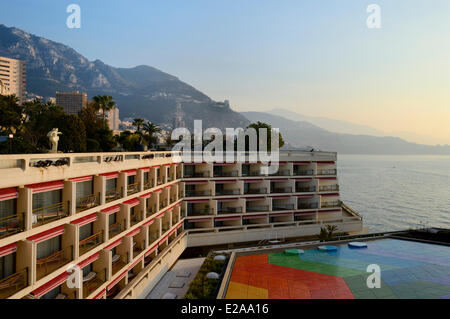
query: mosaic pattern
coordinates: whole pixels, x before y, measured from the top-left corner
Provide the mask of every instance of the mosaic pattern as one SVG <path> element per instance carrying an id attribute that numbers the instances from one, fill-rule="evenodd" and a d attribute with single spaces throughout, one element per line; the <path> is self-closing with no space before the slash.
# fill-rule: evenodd
<path id="1" fill-rule="evenodd" d="M 227 299 L 384 299 L 393 299 L 397 298 L 406 299 L 416 298 L 423 299 L 450 299 L 450 247 L 401 240 L 387 239 L 367 242 L 368 248 L 351 248 L 346 245 L 339 246 L 337 251 L 326 252 L 315 249 L 305 250 L 305 254 L 297 255 L 287 254 L 283 252 L 270 254 L 245 256 L 237 256 L 226 295 Z M 366 282 L 369 274 L 366 270 L 369 264 L 378 264 L 381 269 L 381 288 L 368 289 Z"/>

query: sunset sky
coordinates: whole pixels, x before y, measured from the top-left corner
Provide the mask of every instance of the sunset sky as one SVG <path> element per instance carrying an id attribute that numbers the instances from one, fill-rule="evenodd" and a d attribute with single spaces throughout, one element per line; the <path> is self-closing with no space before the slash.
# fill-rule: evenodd
<path id="1" fill-rule="evenodd" d="M 238 111 L 261 111 L 276 108 L 285 108 L 306 115 L 327 117 L 371 126 L 386 132 L 409 132 L 432 137 L 435 143 L 450 143 L 450 0 L 234 0 L 226 1 L 204 0 L 134 0 L 130 1 L 54 0 L 0 0 L 2 7 L 9 9 L 0 11 L 0 22 L 70 46 L 91 60 L 99 59 L 112 66 L 125 67 L 147 64 L 178 77 L 216 100 L 230 99 L 231 107 Z M 66 6 L 75 2 L 81 6 L 81 29 L 67 29 L 66 24 Z M 366 27 L 367 5 L 375 3 L 381 7 L 381 29 L 370 29 Z"/>

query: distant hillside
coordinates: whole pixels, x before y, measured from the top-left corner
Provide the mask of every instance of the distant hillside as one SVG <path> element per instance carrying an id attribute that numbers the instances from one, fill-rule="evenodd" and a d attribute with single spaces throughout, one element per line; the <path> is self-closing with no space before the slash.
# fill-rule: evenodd
<path id="1" fill-rule="evenodd" d="M 25 32 L 16 28 L 9 28 L 0 24 L 0 55 L 27 61 L 27 91 L 43 97 L 54 97 L 56 91 L 80 90 L 87 93 L 89 98 L 99 94 L 105 94 L 112 95 L 120 109 L 120 117 L 143 117 L 158 123 L 173 123 L 177 104 L 181 105 L 181 113 L 186 126 L 191 127 L 194 119 L 203 119 L 205 127 L 238 127 L 247 126 L 248 120 L 222 103 L 215 102 L 206 95 L 180 80 L 176 77 L 149 66 L 139 66 L 132 68 L 115 68 L 105 64 L 101 60 L 90 61 L 68 46 L 45 39 Z"/>
<path id="2" fill-rule="evenodd" d="M 380 137 L 365 135 L 357 135 L 336 133 L 325 130 L 308 122 L 290 120 L 283 117 L 261 112 L 241 112 L 249 121 L 262 121 L 270 124 L 276 128 L 280 128 L 283 138 L 289 142 L 293 147 L 298 147 L 313 146 L 314 148 L 329 151 L 336 151 L 343 154 L 388 154 L 397 155 L 420 154 L 429 154 L 450 155 L 450 146 L 433 146 L 411 143 L 396 137 Z"/>

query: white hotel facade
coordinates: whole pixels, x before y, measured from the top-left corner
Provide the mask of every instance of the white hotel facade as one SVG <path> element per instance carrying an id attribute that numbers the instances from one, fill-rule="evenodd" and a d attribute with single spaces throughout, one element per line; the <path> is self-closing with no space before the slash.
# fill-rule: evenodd
<path id="1" fill-rule="evenodd" d="M 297 238 L 319 234 L 321 227 L 327 224 L 337 225 L 338 232 L 352 233 L 362 231 L 362 217 L 339 201 L 339 188 L 336 165 L 337 153 L 321 152 L 285 151 L 280 154 L 278 173 L 271 175 L 261 173 L 262 163 L 201 163 L 191 164 L 175 163 L 170 152 L 93 153 L 0 155 L 0 298 L 72 298 L 76 299 L 137 298 L 144 296 L 176 261 L 186 248 L 236 243 L 253 242 L 276 238 Z M 68 288 L 68 265 L 78 265 L 83 271 L 83 283 L 75 288 Z"/>

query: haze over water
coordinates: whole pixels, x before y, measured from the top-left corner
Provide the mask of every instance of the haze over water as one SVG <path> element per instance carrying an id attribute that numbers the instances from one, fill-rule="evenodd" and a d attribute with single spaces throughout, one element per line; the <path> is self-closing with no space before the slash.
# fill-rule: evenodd
<path id="1" fill-rule="evenodd" d="M 370 232 L 398 230 L 419 227 L 421 222 L 427 226 L 450 228 L 450 156 L 395 156 L 373 155 L 338 155 L 338 171 L 341 199 L 364 217 L 364 226 L 369 227 Z"/>

